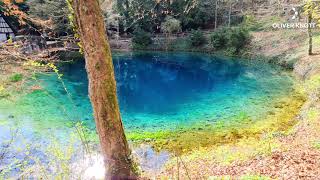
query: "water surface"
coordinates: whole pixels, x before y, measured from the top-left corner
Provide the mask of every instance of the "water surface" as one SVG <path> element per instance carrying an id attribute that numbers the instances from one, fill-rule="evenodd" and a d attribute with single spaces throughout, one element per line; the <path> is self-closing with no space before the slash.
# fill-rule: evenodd
<path id="1" fill-rule="evenodd" d="M 229 120 L 233 117 L 244 113 L 255 120 L 265 115 L 272 106 L 272 100 L 284 96 L 292 90 L 293 81 L 290 74 L 269 64 L 255 62 L 251 63 L 245 60 L 222 58 L 202 54 L 180 53 L 123 53 L 113 55 L 118 94 L 122 118 L 126 131 L 153 131 L 173 129 L 182 126 L 191 126 L 197 123 L 211 123 Z M 43 90 L 35 90 L 24 96 L 13 104 L 8 102 L 0 104 L 0 111 L 4 120 L 10 119 L 10 122 L 19 122 L 23 127 L 32 131 L 40 132 L 44 130 L 59 131 L 58 137 L 67 134 L 67 127 L 75 121 L 81 121 L 94 130 L 94 124 L 92 110 L 88 96 L 88 83 L 85 69 L 84 60 L 62 65 L 58 68 L 63 77 L 64 86 L 54 73 L 41 74 L 37 76 L 37 81 L 31 80 L 28 85 L 32 86 L 39 84 Z"/>

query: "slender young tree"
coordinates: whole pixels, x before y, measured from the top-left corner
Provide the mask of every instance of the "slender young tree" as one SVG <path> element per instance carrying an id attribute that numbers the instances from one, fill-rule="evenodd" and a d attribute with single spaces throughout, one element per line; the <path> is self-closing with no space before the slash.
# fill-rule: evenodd
<path id="1" fill-rule="evenodd" d="M 217 29 L 218 13 L 218 0 L 215 0 L 215 18 L 214 16 L 215 20 L 214 25 L 214 29 Z"/>
<path id="2" fill-rule="evenodd" d="M 229 2 L 229 6 L 228 19 L 228 26 L 230 29 L 231 24 L 231 20 L 232 8 L 232 1 Z"/>
<path id="3" fill-rule="evenodd" d="M 320 23 L 320 1 L 318 0 L 307 0 L 306 4 L 304 6 L 304 12 L 307 17 L 308 29 L 308 54 L 311 55 L 313 54 L 313 35 L 312 30 L 310 26 L 311 23 L 316 23 L 316 22 Z"/>
<path id="4" fill-rule="evenodd" d="M 309 25 L 308 26 L 308 54 L 311 55 L 313 54 L 313 44 L 312 40 L 313 42 L 312 31 L 310 25 Z M 308 24 L 309 24 L 312 22 L 312 12 L 309 11 L 308 14 L 307 20 Z"/>
<path id="5" fill-rule="evenodd" d="M 131 154 L 124 132 L 124 130 L 120 115 L 116 90 L 116 84 L 110 48 L 105 33 L 105 27 L 103 17 L 99 5 L 98 0 L 69 0 L 74 19 L 74 24 L 79 36 L 84 53 L 89 83 L 89 95 L 93 107 L 96 126 L 98 132 L 106 170 L 106 175 L 105 179 L 134 179 L 135 175 L 134 168 L 132 161 L 130 158 Z"/>

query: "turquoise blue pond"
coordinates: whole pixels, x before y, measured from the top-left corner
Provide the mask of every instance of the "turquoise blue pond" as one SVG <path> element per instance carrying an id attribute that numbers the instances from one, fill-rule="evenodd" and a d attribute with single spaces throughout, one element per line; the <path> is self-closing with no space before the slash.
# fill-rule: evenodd
<path id="1" fill-rule="evenodd" d="M 180 53 L 121 53 L 113 56 L 121 113 L 126 131 L 153 131 L 173 129 L 183 126 L 191 126 L 195 124 L 208 124 L 232 119 L 233 117 L 243 113 L 255 119 L 265 115 L 272 106 L 272 100 L 284 96 L 292 90 L 293 80 L 290 74 L 269 64 L 234 59 L 220 58 L 202 54 Z M 20 99 L 13 103 L 7 102 L 0 104 L 1 119 L 21 124 L 26 130 L 37 133 L 49 130 L 51 132 L 60 131 L 55 135 L 62 136 L 68 133 L 67 129 L 71 126 L 73 122 L 81 121 L 94 131 L 94 124 L 91 105 L 88 96 L 88 83 L 83 59 L 72 63 L 59 66 L 67 92 L 61 82 L 54 73 L 37 75 L 37 81 L 31 80 L 27 83 L 31 86 L 40 85 L 42 90 L 32 90 Z"/>

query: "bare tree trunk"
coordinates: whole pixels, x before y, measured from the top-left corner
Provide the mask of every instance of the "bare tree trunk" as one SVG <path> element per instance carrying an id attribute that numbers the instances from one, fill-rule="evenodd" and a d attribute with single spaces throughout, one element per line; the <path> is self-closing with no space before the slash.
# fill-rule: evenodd
<path id="1" fill-rule="evenodd" d="M 124 130 L 120 115 L 116 91 L 116 83 L 114 75 L 114 69 L 109 45 L 105 33 L 105 27 L 98 0 L 72 0 L 72 5 L 75 17 L 77 28 L 83 48 L 84 52 L 89 82 L 89 95 L 93 107 L 96 126 L 98 132 L 106 170 L 106 175 L 105 179 L 127 179 L 131 176 L 134 176 L 133 164 L 130 158 L 131 154 L 124 132 Z"/>
<path id="2" fill-rule="evenodd" d="M 312 12 L 309 11 L 308 16 L 308 36 L 309 40 L 308 45 L 309 45 L 308 50 L 308 54 L 311 55 L 313 54 L 312 50 L 313 48 L 313 44 L 312 40 L 313 42 L 312 31 L 310 25 L 310 24 L 312 21 Z"/>
<path id="3" fill-rule="evenodd" d="M 229 11 L 228 20 L 228 27 L 232 26 L 231 25 L 231 20 L 232 6 L 232 2 L 230 1 Z"/>
<path id="4" fill-rule="evenodd" d="M 240 0 L 240 10 L 242 14 L 243 12 L 243 8 L 244 4 L 243 0 Z"/>
<path id="5" fill-rule="evenodd" d="M 281 16 L 281 14 L 283 11 L 282 4 L 280 0 L 278 0 L 278 15 Z"/>
<path id="6" fill-rule="evenodd" d="M 218 28 L 217 27 L 217 23 L 218 17 L 217 18 L 218 14 L 218 0 L 215 0 L 215 20 L 214 29 Z"/>

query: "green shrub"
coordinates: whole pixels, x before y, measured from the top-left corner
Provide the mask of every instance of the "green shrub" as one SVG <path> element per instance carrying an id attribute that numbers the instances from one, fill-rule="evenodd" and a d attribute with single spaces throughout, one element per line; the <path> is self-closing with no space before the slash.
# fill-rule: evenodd
<path id="1" fill-rule="evenodd" d="M 12 82 L 18 82 L 22 80 L 23 76 L 22 74 L 18 73 L 15 74 L 9 77 L 9 80 Z"/>
<path id="2" fill-rule="evenodd" d="M 227 54 L 232 55 L 239 53 L 239 52 L 243 47 L 249 43 L 250 39 L 249 31 L 244 28 L 241 27 L 237 28 L 226 28 L 220 29 L 212 33 L 210 37 L 211 44 L 214 48 L 219 50 L 220 49 L 226 48 L 227 50 Z"/>
<path id="3" fill-rule="evenodd" d="M 233 56 L 238 54 L 238 52 L 235 47 L 228 47 L 225 51 L 225 55 L 229 56 Z"/>
<path id="4" fill-rule="evenodd" d="M 144 48 L 153 43 L 152 42 L 151 34 L 145 31 L 140 28 L 136 28 L 133 33 L 132 44 L 133 42 L 133 47 L 136 48 Z"/>
<path id="5" fill-rule="evenodd" d="M 261 22 L 258 22 L 254 15 L 250 14 L 248 14 L 244 16 L 244 19 L 241 25 L 244 27 L 245 27 L 251 31 L 259 31 L 262 26 Z"/>
<path id="6" fill-rule="evenodd" d="M 169 34 L 176 33 L 181 31 L 181 23 L 180 21 L 176 19 L 171 16 L 167 16 L 165 19 L 165 21 L 161 24 L 161 28 L 162 32 Z"/>
<path id="7" fill-rule="evenodd" d="M 226 29 L 222 28 L 223 29 L 219 29 L 212 33 L 210 36 L 211 45 L 216 49 L 220 49 L 226 47 L 227 41 L 228 43 L 228 38 L 226 33 L 227 33 Z"/>
<path id="8" fill-rule="evenodd" d="M 250 36 L 248 30 L 247 30 L 244 28 L 233 28 L 235 29 L 231 29 L 230 33 L 228 35 L 228 45 L 229 47 L 233 47 L 235 48 L 237 52 L 245 46 L 249 42 Z"/>
<path id="9" fill-rule="evenodd" d="M 192 30 L 190 36 L 189 35 L 190 42 L 192 46 L 197 47 L 201 46 L 206 43 L 206 39 L 202 31 L 196 30 Z"/>

